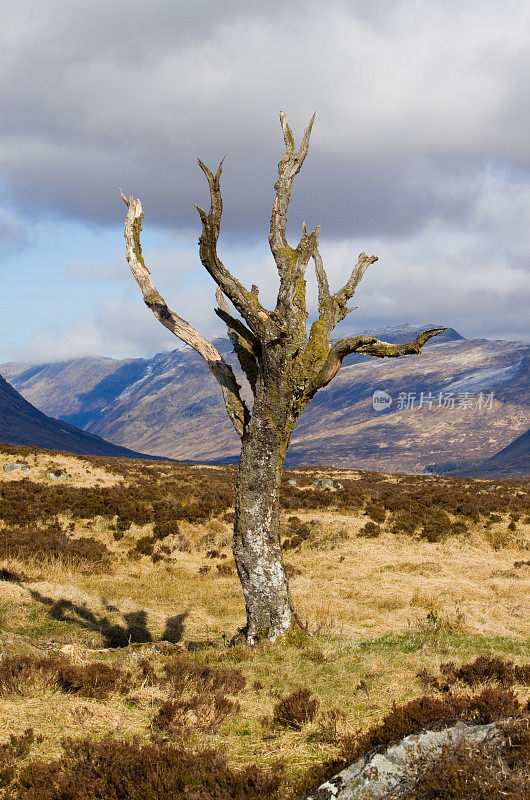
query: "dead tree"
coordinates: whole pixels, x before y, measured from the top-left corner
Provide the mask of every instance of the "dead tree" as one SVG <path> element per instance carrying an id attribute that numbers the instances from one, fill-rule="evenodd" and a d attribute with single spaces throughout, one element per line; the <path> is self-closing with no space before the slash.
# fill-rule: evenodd
<path id="1" fill-rule="evenodd" d="M 331 342 L 332 329 L 349 314 L 348 304 L 366 270 L 377 258 L 361 253 L 345 286 L 332 294 L 318 247 L 319 226 L 309 233 L 304 222 L 301 240 L 293 248 L 286 239 L 286 218 L 293 180 L 307 156 L 313 119 L 305 130 L 299 151 L 284 113 L 280 115 L 286 149 L 279 162 L 270 227 L 269 244 L 280 276 L 276 307 L 270 311 L 260 302 L 256 285 L 249 290 L 223 265 L 217 250 L 222 211 L 220 183 L 222 162 L 214 175 L 199 159 L 199 163 L 209 185 L 210 207 L 208 212 L 197 206 L 202 223 L 199 250 L 201 262 L 217 286 L 217 314 L 223 321 L 242 369 L 254 395 L 252 409 L 247 406 L 231 366 L 222 357 L 215 347 L 168 306 L 157 290 L 142 256 L 140 237 L 144 215 L 139 198 L 121 196 L 128 207 L 125 226 L 127 260 L 148 307 L 165 327 L 202 356 L 220 385 L 228 415 L 242 441 L 236 492 L 233 552 L 246 604 L 247 622 L 244 634 L 249 645 L 262 636 L 273 640 L 290 629 L 295 617 L 281 550 L 279 515 L 279 493 L 282 467 L 291 435 L 299 416 L 318 390 L 327 385 L 337 373 L 345 356 L 354 352 L 379 358 L 418 354 L 427 340 L 446 329 L 440 328 L 424 331 L 408 344 L 389 344 L 366 334 Z M 306 289 L 305 272 L 312 258 L 318 285 L 318 318 L 307 333 Z"/>

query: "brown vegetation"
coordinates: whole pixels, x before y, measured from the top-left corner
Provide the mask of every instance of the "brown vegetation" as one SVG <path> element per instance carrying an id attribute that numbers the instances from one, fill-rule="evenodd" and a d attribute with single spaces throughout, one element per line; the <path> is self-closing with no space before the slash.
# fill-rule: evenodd
<path id="1" fill-rule="evenodd" d="M 75 694 L 88 698 L 105 699 L 113 692 L 125 693 L 130 686 L 131 676 L 119 668 L 100 662 L 95 662 L 79 665 L 74 664 L 62 656 L 39 657 L 27 655 L 10 656 L 6 655 L 0 661 L 0 695 L 25 694 L 29 691 L 31 684 L 40 679 L 51 687 L 63 692 Z"/>
<path id="2" fill-rule="evenodd" d="M 311 690 L 307 688 L 301 688 L 281 698 L 275 705 L 273 711 L 273 722 L 278 725 L 299 730 L 306 724 L 314 719 L 318 710 L 320 704 L 318 699 L 312 696 Z"/>
<path id="3" fill-rule="evenodd" d="M 282 775 L 279 769 L 264 770 L 254 766 L 238 771 L 229 768 L 225 757 L 219 750 L 213 749 L 199 751 L 189 750 L 171 743 L 143 744 L 137 741 L 122 741 L 108 737 L 100 741 L 66 739 L 63 744 L 63 756 L 51 762 L 36 761 L 23 766 L 9 793 L 10 800 L 96 800 L 101 797 L 107 800 L 139 799 L 146 800 L 159 800 L 162 796 L 182 800 L 214 798 L 218 800 L 279 800 L 282 796 Z"/>
<path id="4" fill-rule="evenodd" d="M 13 558 L 23 560 L 35 557 L 42 559 L 58 557 L 78 562 L 82 565 L 90 565 L 91 570 L 106 571 L 111 568 L 111 554 L 104 544 L 92 538 L 85 537 L 75 538 L 70 538 L 58 522 L 54 521 L 39 528 L 35 523 L 31 526 L 6 528 L 0 530 L 0 553 L 3 558 Z"/>
<path id="5" fill-rule="evenodd" d="M 459 742 L 451 749 L 421 757 L 415 767 L 413 779 L 413 787 L 403 800 L 482 800 L 528 800 L 530 794 L 530 718 L 514 718 L 501 725 L 495 735 L 477 744 Z"/>
<path id="6" fill-rule="evenodd" d="M 148 798 L 152 780 L 138 763 L 139 751 L 160 759 L 163 788 L 176 778 L 165 773 L 164 754 L 177 752 L 181 736 L 187 740 L 186 754 L 227 751 L 223 787 L 204 784 L 215 798 L 238 794 L 238 778 L 249 763 L 261 764 L 260 779 L 285 798 L 299 797 L 346 763 L 336 760 L 375 746 L 383 748 L 396 736 L 460 719 L 476 721 L 512 715 L 526 719 L 528 696 L 527 606 L 529 497 L 524 483 L 331 472 L 342 488 L 317 490 L 313 481 L 328 472 L 310 468 L 293 471 L 297 486 L 285 485 L 282 523 L 296 602 L 311 633 L 253 649 L 225 646 L 241 621 L 242 602 L 230 554 L 234 469 L 101 459 L 68 459 L 63 455 L 60 462 L 67 478 L 59 484 L 0 477 L 0 544 L 5 560 L 0 573 L 3 608 L 0 637 L 8 653 L 0 663 L 0 706 L 17 739 L 0 746 L 0 774 L 13 800 L 29 797 L 68 797 L 69 783 L 76 768 L 85 776 L 87 799 L 115 791 L 113 774 L 101 774 L 98 786 L 75 749 L 88 758 L 103 759 L 95 743 L 110 732 L 116 757 L 124 752 L 124 793 L 139 773 Z M 25 520 L 13 521 L 12 500 L 23 506 L 23 488 L 30 483 L 43 491 L 29 490 Z M 94 468 L 93 484 L 76 485 L 73 476 Z M 260 797 L 260 782 L 248 785 L 248 800 Z M 63 735 L 74 737 L 73 749 L 59 750 Z M 284 779 L 272 766 L 278 758 L 285 762 Z M 76 651 L 68 659 L 58 651 L 66 643 Z M 36 731 L 33 744 L 22 736 L 30 725 Z M 329 764 L 316 775 L 310 765 L 324 761 Z M 58 777 L 53 791 L 43 778 L 52 774 Z M 206 516 L 195 520 L 199 501 Z M 46 455 L 46 468 L 53 466 L 54 455 Z M 183 792 L 199 792 L 192 783 Z"/>

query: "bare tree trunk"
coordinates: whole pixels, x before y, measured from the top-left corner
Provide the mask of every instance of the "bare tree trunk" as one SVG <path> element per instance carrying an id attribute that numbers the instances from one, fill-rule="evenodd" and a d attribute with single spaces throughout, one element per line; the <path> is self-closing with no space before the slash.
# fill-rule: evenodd
<path id="1" fill-rule="evenodd" d="M 379 358 L 397 357 L 420 353 L 423 345 L 446 328 L 429 329 L 418 334 L 413 341 L 401 344 L 383 342 L 372 336 L 361 335 L 332 342 L 331 333 L 352 309 L 347 306 L 366 270 L 378 258 L 361 253 L 345 286 L 332 294 L 318 246 L 319 225 L 311 233 L 303 222 L 302 236 L 296 247 L 290 246 L 285 232 L 292 183 L 307 155 L 314 115 L 304 133 L 299 151 L 283 111 L 280 116 L 286 150 L 280 159 L 271 218 L 269 242 L 280 280 L 275 309 L 268 310 L 260 301 L 257 285 L 248 290 L 224 265 L 217 252 L 222 212 L 221 181 L 222 161 L 215 175 L 199 160 L 209 185 L 210 211 L 197 207 L 203 225 L 198 247 L 201 262 L 216 284 L 217 314 L 224 321 L 240 365 L 255 397 L 251 414 L 232 368 L 214 346 L 175 312 L 171 310 L 157 290 L 143 258 L 140 238 L 143 216 L 140 200 L 121 195 L 127 207 L 125 230 L 127 260 L 148 307 L 165 327 L 201 355 L 220 386 L 228 414 L 242 443 L 237 486 L 233 551 L 247 607 L 246 641 L 250 645 L 260 638 L 276 639 L 296 622 L 280 546 L 279 494 L 282 467 L 292 431 L 301 412 L 317 392 L 333 379 L 347 354 L 358 353 Z M 313 258 L 318 288 L 318 317 L 307 334 L 306 269 Z M 239 315 L 233 316 L 228 300 Z"/>
<path id="2" fill-rule="evenodd" d="M 236 492 L 233 552 L 246 603 L 247 623 L 244 633 L 248 644 L 252 644 L 258 637 L 273 640 L 290 629 L 293 620 L 293 610 L 287 578 L 283 562 L 280 535 L 280 515 L 279 495 L 283 461 L 290 436 L 289 432 L 263 409 L 255 407 L 252 418 L 243 437 Z"/>

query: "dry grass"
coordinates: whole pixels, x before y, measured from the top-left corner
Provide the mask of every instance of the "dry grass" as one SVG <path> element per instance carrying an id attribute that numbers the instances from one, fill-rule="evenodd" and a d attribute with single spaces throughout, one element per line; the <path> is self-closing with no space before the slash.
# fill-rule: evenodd
<path id="1" fill-rule="evenodd" d="M 31 480 L 40 483 L 51 485 L 52 481 L 45 473 L 50 472 L 57 472 L 65 476 L 60 480 L 67 485 L 76 487 L 101 486 L 115 486 L 123 480 L 120 475 L 114 474 L 106 467 L 97 465 L 94 461 L 86 460 L 82 457 L 74 457 L 61 453 L 50 454 L 45 451 L 26 452 L 20 457 L 0 451 L 0 482 L 10 482 L 19 480 L 29 474 L 21 471 L 4 472 L 4 465 L 18 461 L 25 463 L 31 468 Z"/>
<path id="2" fill-rule="evenodd" d="M 153 522 L 119 531 L 110 518 L 73 519 L 65 512 L 58 518 L 71 537 L 90 536 L 104 543 L 113 554 L 113 571 L 96 574 L 62 558 L 0 559 L 0 567 L 25 580 L 0 580 L 1 650 L 16 653 L 53 653 L 68 645 L 71 659 L 80 665 L 96 658 L 138 672 L 140 660 L 147 657 L 160 675 L 170 655 L 156 649 L 158 639 L 171 640 L 195 662 L 241 669 L 248 686 L 238 697 L 240 712 L 227 718 L 217 733 L 197 731 L 193 743 L 226 747 L 230 763 L 239 767 L 252 762 L 267 766 L 283 758 L 292 777 L 338 754 L 338 745 L 330 731 L 330 719 L 335 719 L 336 734 L 364 729 L 380 720 L 392 705 L 415 698 L 423 690 L 416 676 L 423 667 L 435 672 L 444 661 L 465 662 L 482 653 L 522 660 L 529 659 L 530 577 L 530 525 L 521 516 L 514 531 L 508 528 L 510 518 L 504 510 L 492 524 L 479 519 L 465 534 L 432 543 L 418 536 L 392 533 L 389 514 L 377 539 L 358 535 L 368 518 L 362 509 L 330 508 L 286 510 L 283 521 L 286 532 L 293 514 L 309 526 L 310 538 L 285 554 L 292 569 L 292 593 L 301 618 L 314 636 L 294 635 L 281 645 L 262 644 L 251 651 L 225 646 L 230 637 L 244 623 L 241 590 L 233 567 L 223 574 L 216 567 L 231 565 L 229 509 L 198 523 L 179 519 L 179 531 L 160 540 L 168 551 L 160 562 L 134 551 L 139 538 L 152 535 Z M 169 690 L 140 681 L 128 696 L 115 695 L 103 701 L 85 699 L 48 689 L 21 697 L 0 697 L 0 739 L 31 727 L 45 738 L 33 751 L 47 758 L 58 754 L 63 735 L 100 737 L 106 733 L 128 739 L 136 735 L 147 741 L 151 734 L 151 722 Z M 100 460 L 39 453 L 21 458 L 31 464 L 33 482 L 53 464 L 76 486 L 134 484 L 138 475 L 172 476 L 172 465 L 140 465 L 111 469 Z M 315 719 L 294 730 L 273 724 L 278 699 L 306 686 L 321 703 Z M 331 471 L 291 471 L 299 481 L 313 480 Z M 2 463 L 18 459 L 0 452 L 0 482 L 21 478 L 2 471 Z M 358 473 L 336 471 L 337 480 L 361 481 Z M 400 478 L 384 476 L 386 482 L 399 486 Z"/>

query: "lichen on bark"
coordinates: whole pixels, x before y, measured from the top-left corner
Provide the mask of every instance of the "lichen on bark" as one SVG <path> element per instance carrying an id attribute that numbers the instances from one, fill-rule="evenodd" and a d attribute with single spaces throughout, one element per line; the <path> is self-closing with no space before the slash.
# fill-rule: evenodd
<path id="1" fill-rule="evenodd" d="M 207 179 L 210 195 L 210 208 L 208 212 L 197 206 L 202 225 L 198 248 L 201 262 L 217 286 L 218 314 L 225 322 L 240 365 L 248 380 L 254 399 L 252 411 L 247 407 L 231 367 L 212 344 L 167 306 L 155 286 L 143 258 L 140 237 L 144 213 L 139 200 L 121 195 L 128 207 L 125 231 L 128 264 L 142 292 L 145 302 L 162 324 L 188 345 L 194 348 L 205 360 L 220 385 L 228 414 L 242 442 L 236 490 L 233 552 L 245 600 L 246 624 L 242 633 L 250 645 L 262 636 L 274 640 L 287 633 L 296 620 L 282 556 L 280 522 L 280 484 L 284 459 L 296 421 L 316 392 L 332 380 L 348 352 L 381 358 L 418 353 L 425 342 L 444 328 L 422 332 L 411 342 L 396 346 L 364 335 L 332 343 L 331 332 L 350 311 L 347 305 L 368 266 L 377 258 L 361 253 L 345 285 L 332 295 L 318 246 L 319 225 L 309 234 L 304 222 L 302 236 L 296 248 L 287 243 L 286 222 L 293 180 L 307 156 L 314 116 L 305 130 L 299 151 L 283 111 L 280 116 L 286 150 L 280 158 L 270 225 L 269 243 L 280 281 L 275 310 L 267 310 L 259 300 L 257 286 L 249 290 L 223 265 L 217 251 L 222 211 L 220 183 L 223 161 L 214 175 L 199 159 L 199 165 Z M 306 268 L 313 259 L 318 287 L 318 315 L 307 334 Z M 225 298 L 230 301 L 242 319 L 232 316 Z"/>

